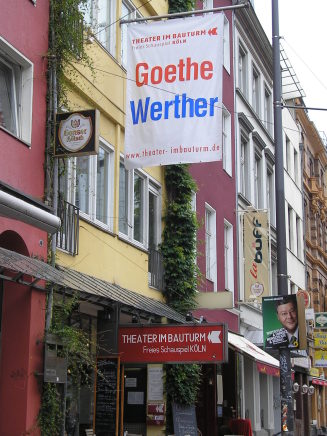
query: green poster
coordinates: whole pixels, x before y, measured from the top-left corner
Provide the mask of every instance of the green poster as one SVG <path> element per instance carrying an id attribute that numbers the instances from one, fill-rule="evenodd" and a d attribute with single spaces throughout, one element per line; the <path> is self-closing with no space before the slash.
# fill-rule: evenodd
<path id="1" fill-rule="evenodd" d="M 298 320 L 296 295 L 287 295 L 285 296 L 263 297 L 262 301 L 263 323 L 263 332 L 264 348 L 268 350 L 271 349 L 277 349 L 282 347 L 295 348 L 299 348 L 299 337 Z"/>

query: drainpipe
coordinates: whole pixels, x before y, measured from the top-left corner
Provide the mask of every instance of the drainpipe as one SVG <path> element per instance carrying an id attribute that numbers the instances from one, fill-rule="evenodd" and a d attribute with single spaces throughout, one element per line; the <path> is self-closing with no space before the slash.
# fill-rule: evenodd
<path id="1" fill-rule="evenodd" d="M 48 156 L 47 163 L 51 164 L 50 160 L 51 152 L 52 133 L 54 132 L 55 126 L 55 116 L 57 108 L 57 89 L 56 66 L 56 61 L 54 57 L 49 59 L 50 67 L 49 94 L 48 116 L 47 137 L 47 148 Z M 54 214 L 57 215 L 58 203 L 58 161 L 55 157 L 53 160 L 52 187 L 52 205 Z M 53 286 L 51 286 L 48 296 L 48 301 L 46 314 L 45 329 L 47 334 L 51 324 L 53 301 Z M 51 266 L 55 268 L 56 245 L 57 235 L 54 233 L 51 240 Z M 49 167 L 48 166 L 47 173 L 47 197 L 50 198 L 51 175 Z M 50 43 L 54 47 L 55 34 L 54 36 L 54 30 L 52 27 Z M 53 11 L 51 8 L 51 17 L 53 22 Z"/>
<path id="2" fill-rule="evenodd" d="M 46 177 L 47 187 L 47 198 L 50 202 L 51 192 L 51 149 L 52 141 L 55 131 L 55 118 L 57 110 L 58 99 L 57 90 L 56 59 L 53 55 L 49 61 L 50 66 L 49 71 L 49 100 L 48 109 L 47 142 L 47 173 Z M 52 186 L 52 201 L 53 213 L 57 216 L 58 208 L 58 159 L 53 157 Z M 45 334 L 47 335 L 51 325 L 53 306 L 53 302 L 54 286 L 51 286 L 48 295 L 45 324 Z M 62 413 L 63 415 L 61 427 L 61 436 L 65 435 L 66 396 L 67 394 L 67 380 L 64 384 L 62 392 Z M 51 241 L 51 266 L 55 268 L 57 234 L 53 233 Z M 54 48 L 55 38 L 55 33 L 53 25 L 54 18 L 52 5 L 50 1 L 50 17 L 51 23 L 50 46 Z"/>

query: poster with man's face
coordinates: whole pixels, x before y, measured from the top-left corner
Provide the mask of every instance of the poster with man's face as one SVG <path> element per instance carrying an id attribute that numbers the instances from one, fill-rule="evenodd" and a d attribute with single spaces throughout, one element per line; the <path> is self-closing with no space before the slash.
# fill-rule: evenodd
<path id="1" fill-rule="evenodd" d="M 263 324 L 264 348 L 268 350 L 272 349 L 284 348 L 299 349 L 299 339 L 298 316 L 296 295 L 286 295 L 284 296 L 264 297 L 262 300 Z"/>

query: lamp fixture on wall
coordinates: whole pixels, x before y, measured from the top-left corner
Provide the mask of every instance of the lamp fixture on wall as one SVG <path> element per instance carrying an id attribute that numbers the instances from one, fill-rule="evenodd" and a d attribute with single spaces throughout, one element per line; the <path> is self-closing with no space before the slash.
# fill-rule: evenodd
<path id="1" fill-rule="evenodd" d="M 315 389 L 313 385 L 310 385 L 308 389 L 308 395 L 313 395 L 315 391 Z"/>
<path id="2" fill-rule="evenodd" d="M 294 382 L 293 385 L 293 392 L 297 393 L 299 390 L 299 384 L 296 382 Z"/>
<path id="3" fill-rule="evenodd" d="M 303 383 L 302 387 L 301 391 L 302 389 L 302 394 L 307 394 L 309 389 L 307 385 L 305 383 L 304 385 Z"/>

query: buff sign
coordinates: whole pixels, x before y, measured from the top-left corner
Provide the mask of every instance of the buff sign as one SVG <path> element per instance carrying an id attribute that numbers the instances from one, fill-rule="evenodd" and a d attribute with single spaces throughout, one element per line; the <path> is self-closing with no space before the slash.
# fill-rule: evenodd
<path id="1" fill-rule="evenodd" d="M 223 46 L 223 14 L 210 15 L 180 19 L 168 20 L 164 22 L 147 24 L 130 24 L 128 28 L 127 59 L 126 121 L 125 126 L 125 165 L 127 169 L 161 165 L 215 161 L 222 159 L 222 72 Z"/>
<path id="2" fill-rule="evenodd" d="M 261 301 L 261 297 L 269 295 L 269 270 L 268 239 L 268 215 L 266 211 L 249 211 L 244 213 L 244 290 L 245 300 L 247 301 L 252 298 Z"/>

